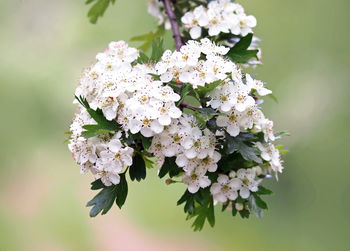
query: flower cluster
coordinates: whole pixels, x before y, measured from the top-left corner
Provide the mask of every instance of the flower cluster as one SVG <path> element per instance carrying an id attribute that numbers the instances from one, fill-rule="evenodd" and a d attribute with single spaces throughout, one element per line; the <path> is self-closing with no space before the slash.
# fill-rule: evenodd
<path id="1" fill-rule="evenodd" d="M 202 34 L 202 29 L 206 30 L 209 36 L 215 36 L 221 33 L 231 33 L 235 35 L 239 35 L 246 36 L 247 34 L 252 32 L 252 28 L 256 26 L 257 22 L 254 16 L 250 15 L 246 15 L 242 6 L 238 4 L 233 3 L 229 0 L 215 0 L 209 2 L 209 3 L 206 9 L 203 5 L 198 6 L 193 10 L 185 13 L 181 20 L 185 27 L 189 32 L 192 39 L 198 39 Z"/>
<path id="2" fill-rule="evenodd" d="M 228 52 L 229 48 L 222 46 L 218 46 L 212 43 L 209 39 L 205 38 L 199 42 L 191 40 L 178 51 L 171 52 L 170 50 L 165 51 L 161 59 L 161 61 L 156 64 L 155 68 L 162 81 L 166 83 L 174 80 L 186 83 L 190 83 L 195 89 L 199 86 L 204 86 L 215 81 L 227 78 L 227 73 L 230 73 L 237 68 L 232 61 L 224 59 L 223 56 Z"/>
<path id="3" fill-rule="evenodd" d="M 119 175 L 123 170 L 125 166 L 130 166 L 132 163 L 133 148 L 123 145 L 119 139 L 121 135 L 120 133 L 115 134 L 114 136 L 106 135 L 100 137 L 86 138 L 82 136 L 82 132 L 84 131 L 83 126 L 89 124 L 95 124 L 95 121 L 93 120 L 85 109 L 81 108 L 79 112 L 76 115 L 70 128 L 72 134 L 68 145 L 69 149 L 72 153 L 75 160 L 81 167 L 81 173 L 86 173 L 89 171 L 93 174 L 98 176 L 105 185 L 108 186 L 119 183 L 120 179 Z"/>
<path id="4" fill-rule="evenodd" d="M 176 33 L 176 50 L 164 50 L 162 39 L 156 38 L 152 41 L 152 52 L 149 57 L 143 51 L 130 47 L 123 41 L 111 42 L 106 50 L 96 56 L 97 62 L 84 71 L 75 92 L 75 101 L 79 106 L 70 128 L 69 148 L 82 173 L 91 172 L 97 178 L 92 184 L 92 190 L 103 189 L 87 204 L 92 207 L 90 215 L 104 214 L 110 209 L 114 200 L 119 207 L 124 204 L 128 189 L 126 173 L 132 181 L 146 179 L 147 168 L 158 168 L 158 177 L 169 176 L 165 184 L 182 183 L 187 189 L 177 204 L 185 203 L 185 212 L 189 214 L 189 218 L 198 217 L 193 224 L 195 230 L 201 229 L 206 219 L 213 227 L 214 205 L 220 203 L 224 209 L 231 209 L 234 216 L 237 212 L 245 219 L 252 213 L 261 216 L 267 207 L 261 196 L 272 192 L 262 186 L 263 180 L 283 172 L 282 147 L 273 144 L 283 133 L 274 132 L 274 123 L 265 116 L 262 110 L 263 97 L 272 94 L 263 82 L 244 72 L 243 66 L 251 64 L 251 58 L 258 58 L 251 29 L 256 25 L 255 17 L 245 15 L 242 6 L 229 0 L 197 1 L 159 1 L 151 0 L 148 11 L 159 19 L 159 23 L 169 29 L 171 22 L 182 21 L 183 25 Z M 170 20 L 165 13 L 164 5 L 170 13 L 177 3 L 177 9 Z M 221 33 L 231 33 L 222 39 L 213 39 Z M 145 38 L 160 33 L 150 33 L 140 37 Z"/>
<path id="5" fill-rule="evenodd" d="M 179 100 L 180 96 L 173 91 L 169 86 L 163 86 L 162 81 L 156 81 L 148 74 L 156 73 L 152 66 L 142 65 L 138 64 L 134 65 L 130 64 L 138 57 L 137 49 L 129 48 L 124 41 L 110 43 L 106 51 L 97 55 L 98 62 L 85 73 L 80 82 L 80 86 L 77 88 L 75 96 L 85 96 L 92 109 L 101 109 L 107 120 L 112 120 L 116 119 L 122 126 L 125 131 L 129 130 L 133 135 L 139 132 L 146 137 L 150 137 L 163 131 L 164 126 L 169 125 L 172 118 L 178 118 L 182 115 L 180 109 L 175 106 L 175 101 Z"/>

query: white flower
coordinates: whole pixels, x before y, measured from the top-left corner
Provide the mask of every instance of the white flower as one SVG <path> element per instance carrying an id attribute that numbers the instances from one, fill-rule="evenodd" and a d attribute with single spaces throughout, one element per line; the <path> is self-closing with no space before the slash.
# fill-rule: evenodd
<path id="1" fill-rule="evenodd" d="M 209 20 L 208 28 L 208 32 L 209 36 L 215 36 L 222 32 L 227 33 L 229 32 L 229 27 L 227 23 L 222 16 L 221 12 L 222 10 L 221 6 L 219 5 L 217 1 L 211 1 L 208 5 L 208 9 L 207 13 Z"/>
<path id="2" fill-rule="evenodd" d="M 230 180 L 228 176 L 224 175 L 219 175 L 218 180 L 217 178 L 217 183 L 213 183 L 210 189 L 210 191 L 213 196 L 214 200 L 223 203 L 227 201 L 228 199 L 231 200 L 235 200 L 238 196 L 238 192 L 237 192 L 241 187 L 241 180 L 235 178 Z"/>
<path id="3" fill-rule="evenodd" d="M 219 109 L 223 112 L 227 112 L 229 111 L 236 105 L 237 101 L 237 96 L 235 88 L 232 82 L 223 82 L 223 84 L 217 88 L 212 91 L 209 95 L 212 98 L 209 102 L 210 106 L 214 109 Z"/>
<path id="4" fill-rule="evenodd" d="M 269 90 L 264 87 L 264 83 L 260 81 L 256 80 L 255 80 L 248 74 L 246 74 L 246 82 L 247 86 L 251 88 L 256 90 L 260 96 L 265 96 L 272 93 L 273 92 Z"/>
<path id="5" fill-rule="evenodd" d="M 209 22 L 209 20 L 206 12 L 203 6 L 198 6 L 198 7 L 194 9 L 194 11 L 189 12 L 185 13 L 181 20 L 190 31 L 189 30 L 192 39 L 198 39 L 201 35 L 201 27 L 207 26 Z"/>
<path id="6" fill-rule="evenodd" d="M 240 189 L 239 195 L 244 199 L 246 199 L 250 196 L 250 192 L 254 192 L 258 191 L 258 187 L 260 182 L 261 181 L 256 179 L 256 175 L 255 170 L 250 168 L 251 169 L 239 169 L 236 174 L 238 179 L 240 179 L 242 182 L 242 186 Z"/>
<path id="7" fill-rule="evenodd" d="M 227 132 L 232 136 L 235 137 L 240 133 L 240 122 L 239 124 L 240 116 L 241 116 L 238 112 L 232 111 L 226 116 L 218 116 L 216 122 L 219 127 L 225 127 Z"/>
<path id="8" fill-rule="evenodd" d="M 200 189 L 198 188 L 203 188 L 208 187 L 211 183 L 209 179 L 205 174 L 206 173 L 206 169 L 202 167 L 196 167 L 188 170 L 183 174 L 182 179 L 183 183 L 188 185 L 188 191 L 191 193 L 195 193 Z"/>
<path id="9" fill-rule="evenodd" d="M 251 107 L 255 105 L 255 101 L 253 97 L 249 95 L 251 90 L 252 89 L 248 86 L 242 83 L 237 83 L 235 86 L 235 92 L 237 95 L 237 102 L 235 105 L 235 107 L 238 112 L 242 112 Z"/>
<path id="10" fill-rule="evenodd" d="M 279 149 L 276 149 L 274 145 L 270 143 L 264 145 L 257 141 L 256 146 L 261 152 L 261 156 L 264 160 L 269 162 L 272 170 L 277 173 L 278 172 L 282 173 L 283 167 L 280 158 L 280 154 L 278 150 Z"/>
<path id="11" fill-rule="evenodd" d="M 257 25 L 257 21 L 255 17 L 251 15 L 248 16 L 244 14 L 240 15 L 238 15 L 239 25 L 239 26 L 241 30 L 241 35 L 244 36 L 248 35 L 248 33 L 252 33 L 252 28 L 253 28 Z"/>

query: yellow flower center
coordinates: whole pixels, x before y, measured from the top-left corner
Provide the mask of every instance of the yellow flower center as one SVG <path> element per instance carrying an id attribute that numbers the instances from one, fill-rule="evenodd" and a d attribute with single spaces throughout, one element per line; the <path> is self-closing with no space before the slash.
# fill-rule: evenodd
<path id="1" fill-rule="evenodd" d="M 150 125 L 151 121 L 150 119 L 146 118 L 144 118 L 142 122 L 144 123 L 142 124 L 148 127 Z"/>

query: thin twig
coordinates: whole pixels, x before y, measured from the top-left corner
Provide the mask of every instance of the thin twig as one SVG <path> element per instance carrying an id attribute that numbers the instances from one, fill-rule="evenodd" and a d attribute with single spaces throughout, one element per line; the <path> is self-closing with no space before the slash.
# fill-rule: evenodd
<path id="1" fill-rule="evenodd" d="M 183 44 L 180 33 L 178 24 L 176 18 L 176 17 L 172 8 L 170 0 L 162 0 L 164 4 L 165 11 L 168 17 L 171 24 L 173 35 L 175 42 L 176 49 L 178 52 Z"/>
<path id="2" fill-rule="evenodd" d="M 189 104 L 184 102 L 183 101 L 180 105 L 180 107 L 184 108 L 188 108 L 194 110 L 196 110 L 200 108 L 201 107 L 198 107 L 194 105 Z"/>

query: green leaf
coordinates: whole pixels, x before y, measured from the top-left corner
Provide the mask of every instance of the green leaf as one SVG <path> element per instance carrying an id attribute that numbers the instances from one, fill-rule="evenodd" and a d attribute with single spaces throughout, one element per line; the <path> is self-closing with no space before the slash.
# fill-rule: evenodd
<path id="1" fill-rule="evenodd" d="M 161 179 L 162 178 L 167 174 L 169 173 L 170 178 L 171 178 L 178 175 L 182 170 L 182 169 L 177 166 L 175 162 L 176 158 L 177 157 L 170 157 L 172 158 L 166 157 L 164 162 L 162 166 L 159 171 L 158 175 Z"/>
<path id="2" fill-rule="evenodd" d="M 259 186 L 259 188 L 257 192 L 256 193 L 260 195 L 270 195 L 274 193 L 270 190 L 262 186 Z"/>
<path id="3" fill-rule="evenodd" d="M 130 166 L 129 171 L 130 178 L 133 182 L 135 179 L 139 182 L 146 177 L 146 168 L 144 160 L 141 154 L 137 153 L 134 157 L 133 160 L 133 164 Z"/>
<path id="4" fill-rule="evenodd" d="M 143 152 L 142 156 L 145 163 L 146 168 L 154 168 L 157 164 L 156 165 L 157 158 L 153 156 L 148 156 Z"/>
<path id="5" fill-rule="evenodd" d="M 232 216 L 236 216 L 238 211 L 237 210 L 234 204 L 232 206 Z"/>
<path id="6" fill-rule="evenodd" d="M 90 217 L 94 217 L 97 216 L 102 210 L 102 215 L 107 213 L 112 206 L 114 201 L 116 197 L 116 191 L 115 186 L 109 186 L 111 187 L 106 187 L 101 190 L 92 200 L 87 203 L 87 207 L 93 206 L 92 207 L 90 211 Z"/>
<path id="7" fill-rule="evenodd" d="M 248 203 L 249 209 L 252 213 L 253 211 L 258 218 L 262 218 L 264 215 L 264 210 L 258 206 L 258 203 L 255 196 L 253 195 L 255 194 L 251 194 L 248 200 Z"/>
<path id="8" fill-rule="evenodd" d="M 116 185 L 106 186 L 102 183 L 100 179 L 97 180 L 91 183 L 91 189 L 94 190 L 102 189 L 92 200 L 87 203 L 87 207 L 93 206 L 91 207 L 90 214 L 91 217 L 95 217 L 102 211 L 102 215 L 106 214 L 110 209 L 115 201 L 119 208 L 124 204 L 127 196 L 128 190 L 127 182 L 125 178 L 125 173 L 120 174 L 120 183 Z"/>
<path id="9" fill-rule="evenodd" d="M 91 183 L 91 190 L 98 190 L 106 187 L 101 180 L 102 179 L 99 179 L 95 180 L 95 181 Z"/>
<path id="10" fill-rule="evenodd" d="M 195 195 L 191 193 L 186 189 L 186 190 L 180 199 L 178 200 L 177 205 L 181 205 L 181 204 L 185 203 L 184 210 L 185 213 L 190 213 L 188 214 L 192 215 L 194 214 L 195 202 Z"/>
<path id="11" fill-rule="evenodd" d="M 198 96 L 199 94 L 200 98 L 204 98 L 212 91 L 217 87 L 223 82 L 222 80 L 218 80 L 209 84 L 206 84 L 203 88 L 202 86 L 198 86 L 197 88 Z"/>
<path id="12" fill-rule="evenodd" d="M 84 3 L 89 4 L 95 2 L 90 9 L 88 13 L 88 18 L 89 18 L 91 23 L 96 24 L 98 18 L 103 16 L 110 3 L 114 4 L 115 2 L 115 0 L 88 0 Z"/>
<path id="13" fill-rule="evenodd" d="M 147 150 L 151 145 L 152 141 L 152 138 L 148 138 L 143 136 L 141 139 L 143 147 Z"/>
<path id="14" fill-rule="evenodd" d="M 165 50 L 163 46 L 163 39 L 159 38 L 154 38 L 152 41 L 152 53 L 150 59 L 150 61 L 154 62 L 154 63 L 159 61 L 161 58 Z"/>
<path id="15" fill-rule="evenodd" d="M 195 98 L 198 102 L 200 102 L 200 98 L 199 95 L 196 90 L 194 90 L 192 85 L 190 84 L 182 83 L 181 91 L 180 95 L 181 97 L 182 98 L 178 101 L 177 106 L 181 105 L 181 104 L 187 96 L 191 96 Z"/>
<path id="16" fill-rule="evenodd" d="M 213 198 L 208 187 L 205 189 L 201 189 L 196 193 L 192 194 L 187 189 L 177 203 L 177 205 L 181 205 L 181 204 L 185 203 L 184 209 L 185 213 L 188 213 L 187 220 L 194 218 L 195 219 L 192 225 L 194 231 L 198 231 L 202 229 L 205 223 L 206 219 L 212 227 L 215 225 L 215 220 L 214 209 Z"/>
<path id="17" fill-rule="evenodd" d="M 209 223 L 211 227 L 214 227 L 215 223 L 215 219 L 214 208 L 213 199 L 211 199 L 209 207 L 208 212 L 207 218 Z"/>
<path id="18" fill-rule="evenodd" d="M 278 139 L 282 137 L 283 136 L 290 136 L 290 133 L 282 131 L 280 132 L 278 132 L 274 134 L 275 138 Z"/>
<path id="19" fill-rule="evenodd" d="M 279 103 L 277 97 L 276 96 L 272 94 L 270 94 L 266 95 L 277 103 Z"/>
<path id="20" fill-rule="evenodd" d="M 150 62 L 150 60 L 148 56 L 142 51 L 140 51 L 139 54 L 139 56 L 137 60 L 137 63 L 142 64 L 146 64 Z"/>
<path id="21" fill-rule="evenodd" d="M 226 140 L 224 144 L 225 149 L 227 154 L 231 154 L 235 152 L 236 151 L 240 153 L 245 160 L 249 161 L 253 161 L 260 164 L 262 163 L 262 161 L 258 156 L 259 152 L 256 148 L 248 146 L 244 141 L 244 138 L 237 136 L 238 137 L 233 137 L 226 133 Z"/>
<path id="22" fill-rule="evenodd" d="M 227 54 L 227 55 L 230 59 L 236 63 L 240 63 L 243 64 L 248 62 L 251 58 L 255 58 L 258 59 L 257 56 L 258 50 L 248 50 L 249 47 L 252 41 L 253 36 L 252 32 L 246 36 L 241 38 L 239 42 L 233 47 L 231 48 Z"/>
<path id="23" fill-rule="evenodd" d="M 206 218 L 212 228 L 215 224 L 215 218 L 214 211 L 213 200 L 211 196 L 209 200 L 209 201 L 203 205 L 200 205 L 195 208 L 195 210 L 194 214 L 196 218 L 193 223 L 192 226 L 194 229 L 194 231 L 199 231 L 203 229 L 205 222 Z"/>
<path id="24" fill-rule="evenodd" d="M 240 216 L 244 219 L 245 218 L 247 218 L 248 219 L 250 215 L 250 214 L 249 210 L 244 210 L 246 209 L 239 211 Z"/>
<path id="25" fill-rule="evenodd" d="M 116 203 L 120 209 L 124 204 L 125 203 L 128 192 L 128 185 L 126 180 L 125 173 L 121 174 L 120 175 L 120 182 L 117 186 L 116 193 L 117 197 L 116 199 Z"/>
<path id="26" fill-rule="evenodd" d="M 268 209 L 268 207 L 265 201 L 262 200 L 260 196 L 256 193 L 254 193 L 252 194 L 258 207 L 262 209 Z"/>
<path id="27" fill-rule="evenodd" d="M 146 51 L 151 47 L 153 39 L 158 38 L 164 35 L 165 32 L 164 25 L 160 25 L 162 26 L 158 26 L 157 30 L 155 32 L 151 32 L 141 35 L 132 37 L 130 40 L 133 41 L 142 41 L 144 42 L 140 47 L 139 45 L 138 49 L 143 49 L 141 50 Z"/>
<path id="28" fill-rule="evenodd" d="M 84 125 L 83 127 L 86 131 L 82 132 L 82 136 L 86 138 L 94 137 L 95 136 L 105 134 L 113 133 L 120 130 L 120 127 L 118 123 L 114 120 L 110 121 L 105 118 L 103 113 L 101 109 L 94 110 L 90 108 L 90 107 L 87 101 L 82 97 L 78 98 L 76 95 L 75 97 L 82 106 L 86 109 L 89 114 L 97 123 L 97 125 Z"/>

